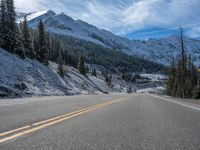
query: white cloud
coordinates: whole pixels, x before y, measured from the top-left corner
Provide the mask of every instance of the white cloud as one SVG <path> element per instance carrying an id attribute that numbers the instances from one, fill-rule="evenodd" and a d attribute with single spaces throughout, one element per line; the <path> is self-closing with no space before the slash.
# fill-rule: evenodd
<path id="1" fill-rule="evenodd" d="M 114 32 L 118 34 L 124 35 L 128 33 L 143 29 L 152 27 L 167 28 L 175 28 L 180 26 L 187 27 L 188 31 L 187 30 L 188 35 L 195 35 L 199 34 L 199 27 L 197 26 L 200 21 L 200 0 L 83 0 L 22 0 L 16 0 L 16 7 L 21 11 L 24 9 L 26 12 L 36 10 L 50 9 L 57 12 L 64 12 L 73 17 L 77 19 L 80 19 L 95 25 L 101 28 L 107 29 Z M 193 26 L 191 29 L 187 26 Z"/>
<path id="2" fill-rule="evenodd" d="M 122 21 L 124 22 L 125 26 L 128 26 L 128 30 L 125 29 L 125 33 L 130 31 L 131 30 L 133 31 L 139 29 L 149 27 L 171 27 L 186 26 L 191 25 L 197 22 L 200 18 L 199 13 L 200 15 L 200 1 L 198 0 L 140 0 L 142 1 L 135 2 L 128 8 L 124 11 L 122 16 Z"/>
<path id="3" fill-rule="evenodd" d="M 46 8 L 44 7 L 43 6 L 38 4 L 36 0 L 15 0 L 15 5 L 17 9 L 17 11 L 28 12 L 37 11 L 38 10 L 42 10 Z"/>

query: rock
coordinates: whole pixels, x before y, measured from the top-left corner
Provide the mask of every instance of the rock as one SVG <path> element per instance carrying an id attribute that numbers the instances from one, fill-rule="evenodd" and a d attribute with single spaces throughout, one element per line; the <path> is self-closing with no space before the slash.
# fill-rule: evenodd
<path id="1" fill-rule="evenodd" d="M 18 94 L 11 89 L 7 87 L 3 86 L 0 86 L 0 97 L 14 97 L 20 95 Z"/>
<path id="2" fill-rule="evenodd" d="M 0 91 L 0 97 L 8 97 L 9 96 L 8 93 Z"/>
<path id="3" fill-rule="evenodd" d="M 14 87 L 19 90 L 23 90 L 27 89 L 27 88 L 26 84 L 22 83 L 18 84 L 14 84 Z"/>

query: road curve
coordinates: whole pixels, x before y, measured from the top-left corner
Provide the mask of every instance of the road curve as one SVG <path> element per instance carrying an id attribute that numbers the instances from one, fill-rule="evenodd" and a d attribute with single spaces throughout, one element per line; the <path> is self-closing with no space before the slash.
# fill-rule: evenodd
<path id="1" fill-rule="evenodd" d="M 190 104 L 174 100 L 169 98 L 143 94 L 136 94 L 130 95 L 122 94 L 120 95 L 79 96 L 69 97 L 54 97 L 11 100 L 4 100 L 0 101 L 0 149 L 5 150 L 19 150 L 23 149 L 28 150 L 64 150 L 83 150 L 90 149 L 99 150 L 155 150 L 176 150 L 200 150 L 200 108 L 198 105 Z"/>

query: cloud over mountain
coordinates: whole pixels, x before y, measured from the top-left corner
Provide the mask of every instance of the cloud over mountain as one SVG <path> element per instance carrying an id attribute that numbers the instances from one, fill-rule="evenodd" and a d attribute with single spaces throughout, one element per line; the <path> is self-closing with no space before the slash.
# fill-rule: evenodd
<path id="1" fill-rule="evenodd" d="M 184 27 L 188 36 L 196 38 L 196 37 L 200 37 L 200 8 L 200 0 L 83 0 L 85 1 L 79 0 L 39 0 L 16 0 L 16 6 L 19 11 L 26 11 L 26 12 L 42 10 L 46 9 L 50 9 L 57 12 L 64 12 L 73 17 L 77 19 L 80 19 L 95 25 L 101 28 L 107 29 L 117 34 L 122 35 L 129 35 L 130 38 L 134 38 L 134 34 L 136 33 L 148 38 L 149 33 L 153 32 L 159 37 L 158 35 L 164 35 L 169 34 L 180 26 Z M 169 32 L 160 33 L 163 31 L 161 29 Z"/>

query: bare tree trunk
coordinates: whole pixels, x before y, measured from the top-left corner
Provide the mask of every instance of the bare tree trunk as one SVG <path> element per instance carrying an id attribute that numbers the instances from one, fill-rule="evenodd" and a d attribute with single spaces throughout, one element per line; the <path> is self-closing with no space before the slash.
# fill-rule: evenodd
<path id="1" fill-rule="evenodd" d="M 182 98 L 186 98 L 185 93 L 186 93 L 185 82 L 186 78 L 185 73 L 186 71 L 185 64 L 186 66 L 185 61 L 185 52 L 184 45 L 183 36 L 183 32 L 182 28 L 180 28 L 181 38 L 181 82 L 182 94 Z"/>

